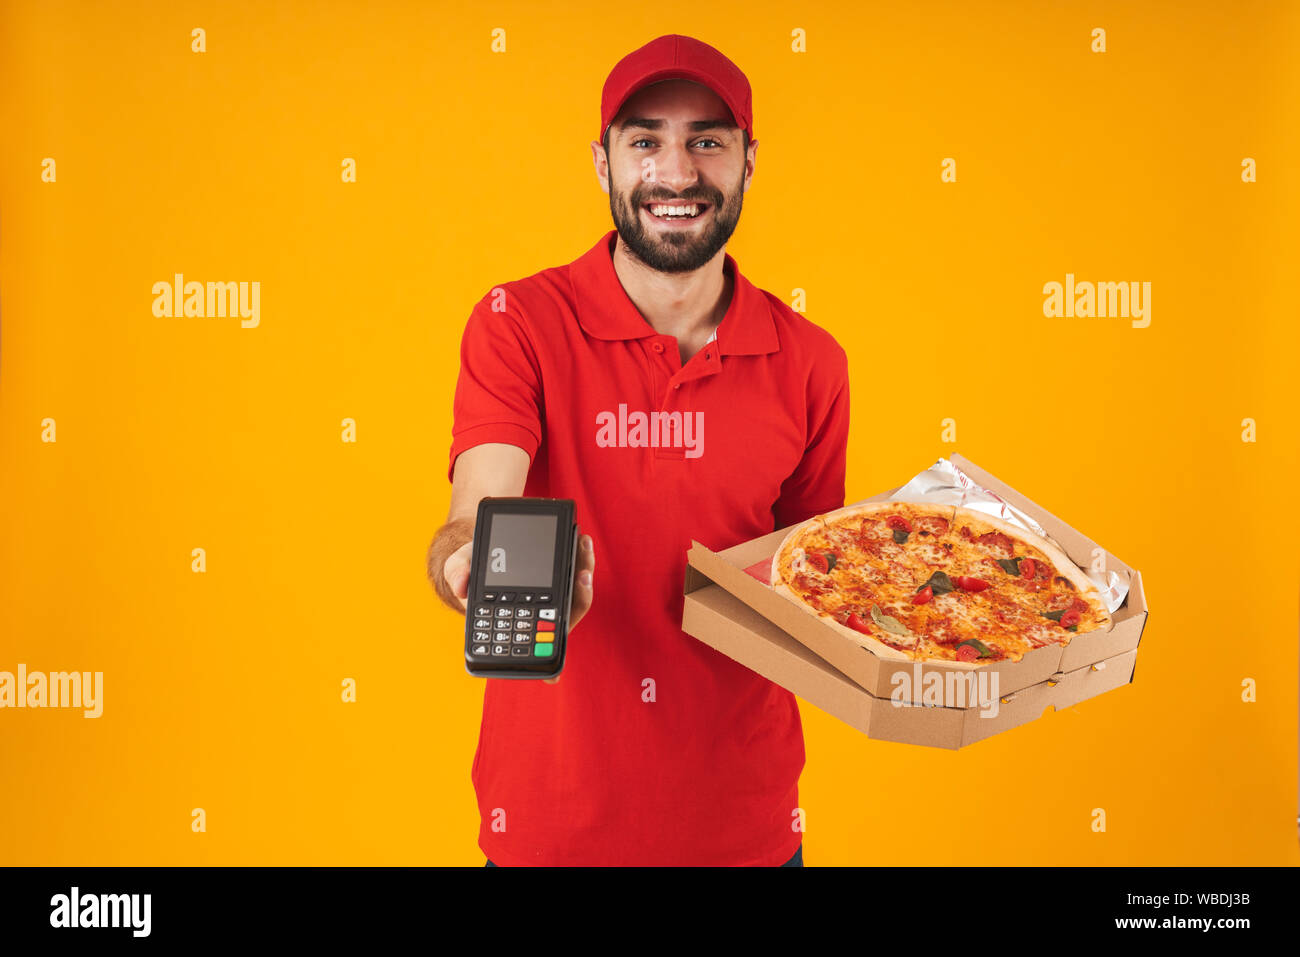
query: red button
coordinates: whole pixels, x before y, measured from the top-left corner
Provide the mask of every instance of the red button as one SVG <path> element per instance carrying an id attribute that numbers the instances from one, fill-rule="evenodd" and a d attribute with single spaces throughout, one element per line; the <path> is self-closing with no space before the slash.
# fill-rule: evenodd
<path id="1" fill-rule="evenodd" d="M 662 342 L 656 340 L 652 344 L 652 350 L 657 353 L 661 353 L 665 350 Z"/>
<path id="2" fill-rule="evenodd" d="M 540 632 L 553 632 L 555 629 L 555 622 L 538 621 L 536 630 Z"/>

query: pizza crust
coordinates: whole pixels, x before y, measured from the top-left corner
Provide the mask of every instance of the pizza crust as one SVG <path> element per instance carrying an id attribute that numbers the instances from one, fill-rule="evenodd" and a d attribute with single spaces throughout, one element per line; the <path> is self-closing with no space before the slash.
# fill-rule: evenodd
<path id="1" fill-rule="evenodd" d="M 816 516 L 791 528 L 778 547 L 773 557 L 769 580 L 773 587 L 784 583 L 783 571 L 789 564 L 791 554 L 798 545 L 798 541 L 810 528 L 825 527 L 825 522 L 823 516 Z M 799 600 L 798 604 L 804 604 Z"/>
<path id="2" fill-rule="evenodd" d="M 929 515 L 941 517 L 952 523 L 958 510 L 955 506 L 924 502 L 911 502 L 903 500 L 888 500 L 876 502 L 871 502 L 848 506 L 820 516 L 825 525 L 857 517 L 875 516 L 881 513 L 899 512 L 899 506 L 905 506 L 911 513 L 922 516 Z"/>

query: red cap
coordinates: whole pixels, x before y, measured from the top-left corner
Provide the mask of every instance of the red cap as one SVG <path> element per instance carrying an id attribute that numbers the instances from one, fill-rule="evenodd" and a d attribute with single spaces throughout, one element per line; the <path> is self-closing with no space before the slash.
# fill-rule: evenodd
<path id="1" fill-rule="evenodd" d="M 617 63 L 605 81 L 601 103 L 601 139 L 622 106 L 637 91 L 653 83 L 670 79 L 686 79 L 705 85 L 718 95 L 728 107 L 738 128 L 748 131 L 753 140 L 752 94 L 749 83 L 743 72 L 717 49 L 694 38 L 676 34 L 661 36 L 629 54 Z"/>

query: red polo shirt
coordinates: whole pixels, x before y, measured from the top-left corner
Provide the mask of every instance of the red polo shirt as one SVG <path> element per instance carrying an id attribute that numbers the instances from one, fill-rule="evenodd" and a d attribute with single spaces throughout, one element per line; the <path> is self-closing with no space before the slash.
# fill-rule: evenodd
<path id="1" fill-rule="evenodd" d="M 715 337 L 683 366 L 675 337 L 657 334 L 627 297 L 612 266 L 613 230 L 578 260 L 496 288 L 475 305 L 463 336 L 450 459 L 482 442 L 518 445 L 532 457 L 523 495 L 572 498 L 582 530 L 593 536 L 597 560 L 593 607 L 572 633 L 560 682 L 488 680 L 473 776 L 481 814 L 480 848 L 499 865 L 780 865 L 791 857 L 803 836 L 793 827 L 804 748 L 795 696 L 681 631 L 685 554 L 693 537 L 717 551 L 843 505 L 849 401 L 846 354 L 832 336 L 741 276 L 733 257 L 724 255 L 735 292 Z"/>

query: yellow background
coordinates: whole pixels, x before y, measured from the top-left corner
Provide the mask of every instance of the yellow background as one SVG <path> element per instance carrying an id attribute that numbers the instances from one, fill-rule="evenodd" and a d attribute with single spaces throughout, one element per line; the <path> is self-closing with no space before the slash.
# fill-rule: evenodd
<path id="1" fill-rule="evenodd" d="M 424 575 L 425 550 L 447 507 L 446 463 L 459 336 L 472 304 L 495 284 L 575 259 L 612 225 L 589 160 L 604 76 L 620 56 L 661 33 L 686 32 L 717 45 L 747 72 L 755 91 L 756 177 L 730 250 L 749 279 L 785 298 L 805 288 L 809 318 L 830 329 L 851 355 L 850 501 L 893 487 L 940 456 L 958 450 L 1143 571 L 1152 610 L 1132 685 L 955 753 L 873 741 L 803 704 L 808 763 L 801 782 L 807 864 L 1297 864 L 1297 299 L 1297 121 L 1300 6 L 1294 3 L 655 3 L 358 3 L 4 3 L 0 8 L 0 307 L 0 669 L 104 671 L 104 717 L 55 710 L 0 710 L 0 862 L 26 864 L 482 864 L 470 775 L 484 686 L 461 666 L 461 619 L 438 606 Z M 198 281 L 261 281 L 262 322 L 153 318 L 151 285 L 178 272 Z M 1152 282 L 1152 322 L 1043 318 L 1041 286 L 1070 272 L 1081 280 Z M 1258 183 L 1241 182 L 1242 157 L 1258 160 Z M 341 183 L 342 158 L 356 158 L 359 182 Z M 957 183 L 940 183 L 942 158 L 957 159 Z M 191 53 L 191 28 L 207 29 L 207 53 Z M 943 418 L 957 419 L 958 443 L 939 441 Z M 1090 52 L 1092 28 L 1106 28 L 1108 52 Z M 192 548 L 207 549 L 207 573 L 191 572 Z M 340 702 L 345 677 L 357 679 L 358 703 Z M 807 53 L 790 52 L 792 29 L 807 30 Z M 340 441 L 343 418 L 357 420 L 357 444 Z M 207 810 L 207 833 L 190 831 L 193 807 Z M 43 158 L 57 160 L 57 183 L 40 181 Z M 57 420 L 57 443 L 40 441 L 43 418 Z M 1242 679 L 1256 679 L 1258 702 L 1241 702 Z M 489 50 L 494 27 L 506 29 L 506 53 Z M 1258 422 L 1258 442 L 1241 441 L 1245 417 Z M 1106 809 L 1106 833 L 1091 830 L 1093 808 Z"/>

